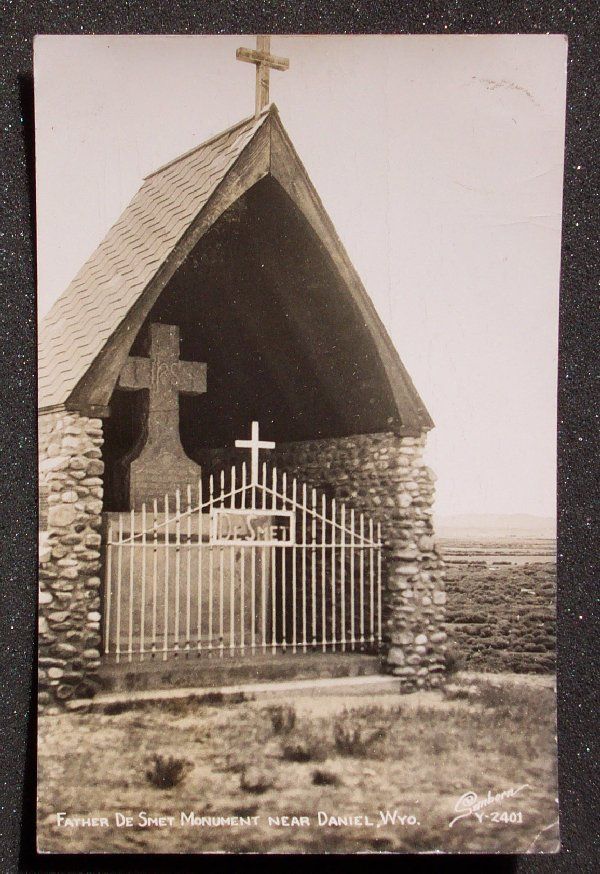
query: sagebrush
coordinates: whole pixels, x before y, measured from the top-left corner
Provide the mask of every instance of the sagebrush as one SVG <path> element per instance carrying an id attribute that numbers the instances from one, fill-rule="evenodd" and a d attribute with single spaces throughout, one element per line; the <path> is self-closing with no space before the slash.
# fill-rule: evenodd
<path id="1" fill-rule="evenodd" d="M 296 724 L 296 711 L 294 707 L 288 706 L 278 706 L 270 709 L 269 713 L 274 734 L 289 734 L 294 728 Z"/>
<path id="2" fill-rule="evenodd" d="M 152 757 L 152 764 L 146 771 L 146 779 L 153 785 L 158 788 L 171 788 L 181 783 L 184 777 L 188 764 L 185 759 L 172 756 L 164 756 L 157 754 Z"/>

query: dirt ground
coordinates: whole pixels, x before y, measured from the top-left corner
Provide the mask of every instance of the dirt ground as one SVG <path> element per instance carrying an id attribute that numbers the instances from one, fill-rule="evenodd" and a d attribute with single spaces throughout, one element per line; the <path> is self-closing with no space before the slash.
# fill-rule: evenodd
<path id="1" fill-rule="evenodd" d="M 401 696 L 391 692 L 346 698 L 336 695 L 297 697 L 291 706 L 280 697 L 234 702 L 190 700 L 140 704 L 123 712 L 76 714 L 40 718 L 39 732 L 38 846 L 41 852 L 195 853 L 200 852 L 521 852 L 556 849 L 555 701 L 551 677 L 490 677 L 466 675 L 453 682 L 448 693 L 426 692 Z M 496 800 L 450 825 L 460 796 L 472 791 L 482 800 L 508 790 L 518 790 L 514 796 Z M 77 824 L 75 817 L 97 817 L 98 823 Z M 57 825 L 57 813 L 65 813 L 64 825 Z"/>

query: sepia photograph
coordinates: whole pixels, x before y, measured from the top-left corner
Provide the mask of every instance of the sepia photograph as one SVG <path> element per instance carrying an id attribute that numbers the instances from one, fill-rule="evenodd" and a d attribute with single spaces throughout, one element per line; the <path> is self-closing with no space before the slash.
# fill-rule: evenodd
<path id="1" fill-rule="evenodd" d="M 37 36 L 34 45 L 38 328 L 39 539 L 37 848 L 40 853 L 556 853 L 560 848 L 556 732 L 556 401 L 567 40 L 562 35 L 244 36 Z"/>

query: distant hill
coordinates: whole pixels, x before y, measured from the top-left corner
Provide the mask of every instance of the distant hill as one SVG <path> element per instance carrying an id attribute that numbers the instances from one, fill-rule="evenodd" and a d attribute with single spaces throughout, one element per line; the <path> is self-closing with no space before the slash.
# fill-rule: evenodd
<path id="1" fill-rule="evenodd" d="M 527 538 L 554 538 L 556 534 L 556 522 L 554 518 L 538 516 L 527 514 L 465 514 L 461 515 L 446 516 L 440 515 L 435 518 L 435 528 L 437 536 L 444 538 L 499 538 L 504 537 Z"/>

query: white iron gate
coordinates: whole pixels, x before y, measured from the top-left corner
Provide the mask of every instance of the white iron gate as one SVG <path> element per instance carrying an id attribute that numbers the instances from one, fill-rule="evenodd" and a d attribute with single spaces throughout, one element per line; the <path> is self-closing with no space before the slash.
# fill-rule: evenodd
<path id="1" fill-rule="evenodd" d="M 223 471 L 217 481 L 211 476 L 204 494 L 201 481 L 182 495 L 179 491 L 136 512 L 113 514 L 108 526 L 104 602 L 104 653 L 108 659 L 133 661 L 154 658 L 243 655 L 261 653 L 324 651 L 377 651 L 381 641 L 382 607 L 382 549 L 380 524 L 315 491 L 264 465 L 250 482 L 245 463 L 238 478 L 233 466 L 227 478 Z"/>

